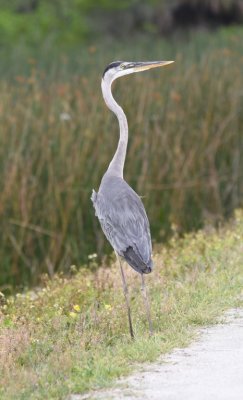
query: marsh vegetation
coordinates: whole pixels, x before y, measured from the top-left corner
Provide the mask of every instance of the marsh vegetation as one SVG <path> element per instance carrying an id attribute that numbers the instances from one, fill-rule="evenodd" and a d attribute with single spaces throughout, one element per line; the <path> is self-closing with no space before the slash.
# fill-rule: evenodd
<path id="1" fill-rule="evenodd" d="M 37 284 L 42 273 L 47 273 L 51 276 L 58 271 L 68 271 L 71 264 L 80 265 L 87 263 L 87 256 L 95 252 L 102 256 L 110 251 L 98 226 L 90 201 L 91 190 L 98 187 L 99 181 L 109 162 L 116 146 L 118 135 L 117 121 L 104 105 L 100 89 L 101 74 L 105 65 L 114 59 L 176 59 L 172 67 L 162 70 L 125 78 L 114 86 L 114 95 L 124 108 L 128 117 L 130 133 L 128 156 L 126 162 L 125 178 L 143 198 L 151 223 L 153 240 L 157 242 L 163 241 L 175 231 L 179 234 L 218 222 L 242 204 L 243 188 L 243 145 L 242 90 L 243 84 L 242 29 L 220 30 L 216 35 L 198 34 L 188 42 L 155 40 L 151 48 L 151 40 L 136 41 L 129 43 L 111 43 L 87 46 L 61 54 L 44 47 L 36 52 L 20 46 L 14 53 L 2 51 L 0 89 L 1 93 L 0 104 L 1 129 L 0 136 L 0 179 L 1 185 L 0 210 L 1 239 L 0 248 L 0 289 L 10 293 L 15 286 L 23 287 L 26 283 Z"/>

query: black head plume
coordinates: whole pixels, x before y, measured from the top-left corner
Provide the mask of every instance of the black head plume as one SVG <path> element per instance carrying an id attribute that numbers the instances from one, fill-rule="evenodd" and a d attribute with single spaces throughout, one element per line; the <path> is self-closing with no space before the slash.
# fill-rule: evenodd
<path id="1" fill-rule="evenodd" d="M 108 64 L 103 73 L 103 78 L 105 74 L 109 69 L 110 69 L 118 66 L 124 62 L 122 61 L 117 61 L 113 62 L 109 64 Z"/>

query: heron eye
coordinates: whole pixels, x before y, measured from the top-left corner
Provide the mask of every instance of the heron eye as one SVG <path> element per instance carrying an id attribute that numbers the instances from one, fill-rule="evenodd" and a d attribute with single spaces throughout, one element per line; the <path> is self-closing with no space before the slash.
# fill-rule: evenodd
<path id="1" fill-rule="evenodd" d="M 121 69 L 125 69 L 126 67 L 126 65 L 125 64 L 121 64 L 120 67 Z"/>

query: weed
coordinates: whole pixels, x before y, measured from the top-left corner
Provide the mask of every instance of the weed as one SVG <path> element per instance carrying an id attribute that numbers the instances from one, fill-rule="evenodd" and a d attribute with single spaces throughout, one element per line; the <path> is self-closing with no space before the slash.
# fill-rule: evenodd
<path id="1" fill-rule="evenodd" d="M 129 335 L 119 270 L 115 264 L 109 268 L 101 267 L 95 272 L 85 269 L 74 272 L 71 279 L 58 274 L 51 280 L 45 279 L 44 287 L 4 299 L 0 311 L 0 396 L 5 399 L 65 399 L 69 393 L 81 393 L 90 389 L 107 386 L 113 380 L 123 374 L 127 374 L 139 362 L 154 361 L 159 355 L 179 346 L 185 346 L 195 334 L 195 327 L 216 322 L 216 317 L 229 307 L 242 304 L 243 262 L 243 211 L 237 211 L 234 221 L 217 230 L 212 228 L 192 234 L 187 234 L 184 239 L 174 238 L 164 247 L 157 245 L 154 254 L 155 270 L 146 278 L 150 293 L 155 334 L 150 338 L 140 288 L 140 277 L 129 266 L 126 270 L 130 292 L 132 313 L 136 339 L 131 340 Z"/>

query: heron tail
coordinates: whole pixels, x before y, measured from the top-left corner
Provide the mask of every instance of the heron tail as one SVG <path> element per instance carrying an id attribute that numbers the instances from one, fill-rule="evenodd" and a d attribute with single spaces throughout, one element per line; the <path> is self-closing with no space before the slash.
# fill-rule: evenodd
<path id="1" fill-rule="evenodd" d="M 139 273 L 147 274 L 151 273 L 153 264 L 151 258 L 147 264 L 144 262 L 134 250 L 130 245 L 123 254 L 122 256 L 133 269 Z"/>

